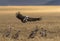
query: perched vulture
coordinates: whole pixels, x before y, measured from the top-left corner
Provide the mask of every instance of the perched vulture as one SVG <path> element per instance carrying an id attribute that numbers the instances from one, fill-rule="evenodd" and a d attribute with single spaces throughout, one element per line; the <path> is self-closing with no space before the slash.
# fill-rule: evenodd
<path id="1" fill-rule="evenodd" d="M 25 23 L 29 21 L 31 22 L 32 21 L 38 21 L 42 19 L 40 18 L 33 18 L 28 16 L 24 16 L 19 12 L 17 13 L 16 14 L 16 18 L 20 19 L 21 21 L 21 22 Z"/>

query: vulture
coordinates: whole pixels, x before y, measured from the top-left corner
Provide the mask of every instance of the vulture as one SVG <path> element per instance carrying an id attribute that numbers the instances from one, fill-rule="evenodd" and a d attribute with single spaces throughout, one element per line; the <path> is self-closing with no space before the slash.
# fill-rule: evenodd
<path id="1" fill-rule="evenodd" d="M 25 23 L 29 21 L 31 22 L 32 21 L 40 21 L 42 19 L 40 18 L 34 18 L 27 16 L 22 15 L 20 12 L 17 12 L 16 14 L 16 18 L 20 20 L 21 20 L 22 23 Z"/>

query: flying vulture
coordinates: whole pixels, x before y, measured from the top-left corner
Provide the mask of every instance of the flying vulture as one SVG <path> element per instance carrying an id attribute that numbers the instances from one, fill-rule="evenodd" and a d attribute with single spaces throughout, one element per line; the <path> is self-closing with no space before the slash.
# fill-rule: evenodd
<path id="1" fill-rule="evenodd" d="M 40 18 L 33 18 L 28 16 L 24 16 L 19 12 L 16 13 L 16 19 L 17 17 L 20 21 L 21 20 L 22 23 L 25 23 L 29 21 L 31 22 L 32 21 L 40 21 L 42 19 Z"/>

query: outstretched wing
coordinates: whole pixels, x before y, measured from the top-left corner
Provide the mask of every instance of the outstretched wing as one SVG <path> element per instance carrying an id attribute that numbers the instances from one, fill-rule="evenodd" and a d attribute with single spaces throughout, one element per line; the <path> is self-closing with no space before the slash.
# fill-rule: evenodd
<path id="1" fill-rule="evenodd" d="M 17 13 L 16 14 L 16 18 L 17 18 L 23 22 L 23 20 L 25 16 L 21 15 L 23 14 Z"/>
<path id="2" fill-rule="evenodd" d="M 29 18 L 28 21 L 37 21 L 41 20 L 41 18 Z"/>

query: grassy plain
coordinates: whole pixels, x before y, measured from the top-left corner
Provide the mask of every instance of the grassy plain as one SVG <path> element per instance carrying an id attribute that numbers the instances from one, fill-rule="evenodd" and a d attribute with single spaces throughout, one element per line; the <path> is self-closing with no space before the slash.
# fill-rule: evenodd
<path id="1" fill-rule="evenodd" d="M 5 37 L 2 37 L 3 33 L 0 33 L 1 37 L 0 35 L 0 41 L 60 41 L 60 6 L 0 6 L 0 31 L 4 31 L 4 29 L 8 29 L 9 24 L 12 29 L 13 27 L 13 30 L 17 30 L 21 30 L 19 38 L 19 40 L 15 40 L 11 38 L 11 36 L 9 38 Z M 31 22 L 23 23 L 18 19 L 16 17 L 16 12 L 18 12 L 19 10 L 21 14 L 26 15 L 32 17 L 40 17 L 43 19 L 41 21 Z M 33 39 L 28 39 L 28 37 L 31 32 L 32 31 L 37 28 L 36 27 L 36 25 L 38 29 L 43 28 L 47 30 L 48 31 L 47 36 L 48 37 L 41 37 L 39 33 L 39 31 L 37 34 L 35 38 Z M 10 34 L 14 34 L 14 31 L 12 31 L 12 33 Z M 50 33 L 51 32 L 55 32 L 56 33 Z M 49 31 L 50 31 L 50 32 L 49 32 Z"/>

